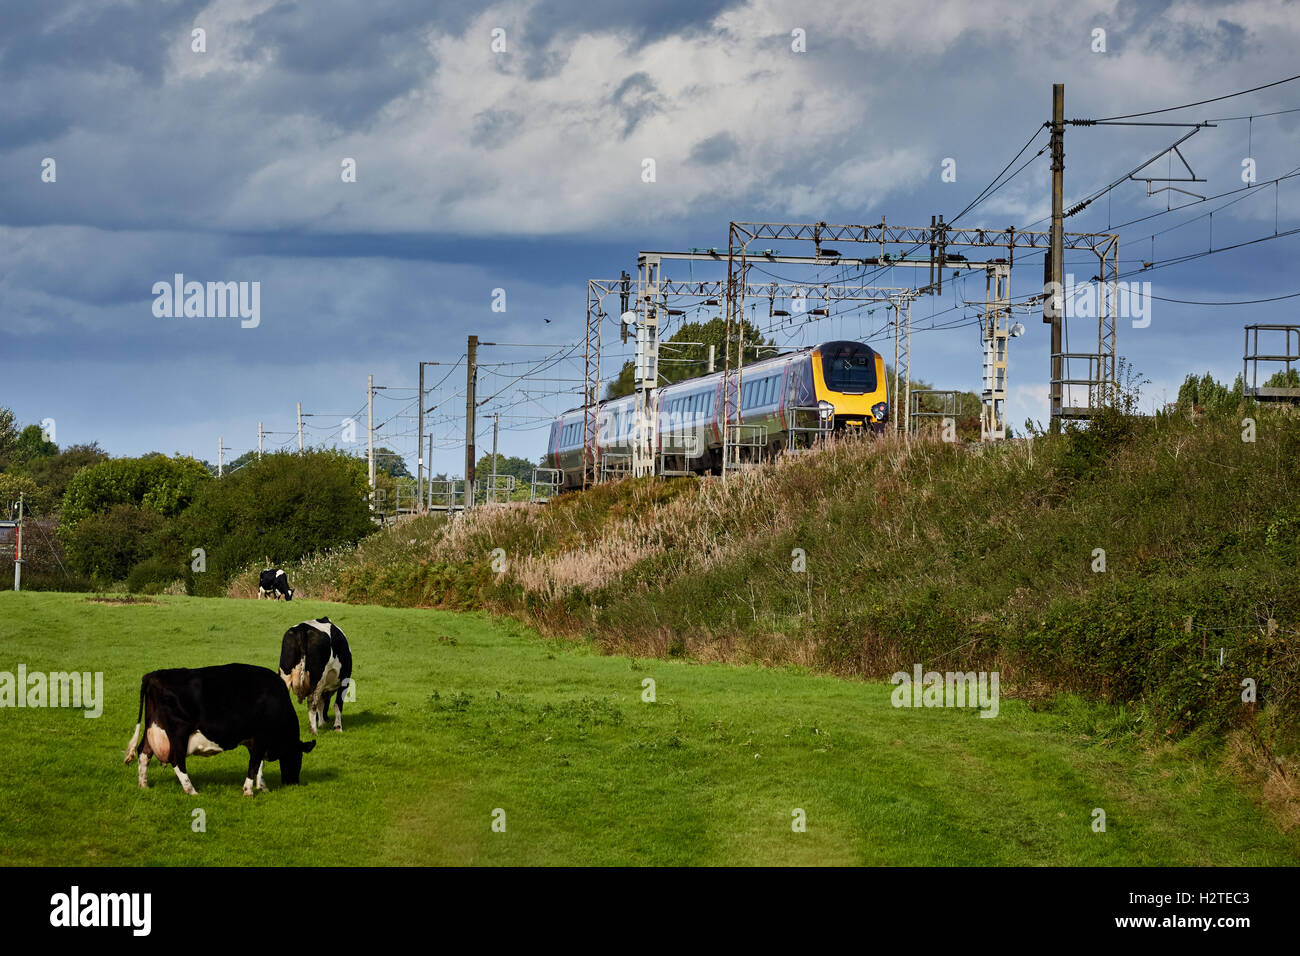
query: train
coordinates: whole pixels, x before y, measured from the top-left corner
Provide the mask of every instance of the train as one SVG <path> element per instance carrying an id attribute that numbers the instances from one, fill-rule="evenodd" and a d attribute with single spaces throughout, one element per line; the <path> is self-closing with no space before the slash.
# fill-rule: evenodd
<path id="1" fill-rule="evenodd" d="M 771 459 L 786 449 L 806 446 L 819 435 L 841 430 L 864 430 L 880 434 L 888 423 L 889 403 L 884 358 L 864 342 L 830 341 L 756 361 L 726 375 L 732 422 L 732 461 L 751 462 Z M 724 373 L 716 372 L 657 388 L 652 413 L 657 416 L 656 453 L 660 474 L 716 474 L 722 467 Z M 597 468 L 609 475 L 630 469 L 634 429 L 635 395 L 600 401 L 596 411 L 595 445 Z M 551 425 L 546 457 L 548 466 L 560 470 L 563 491 L 581 486 L 583 475 L 584 408 L 566 410 Z"/>

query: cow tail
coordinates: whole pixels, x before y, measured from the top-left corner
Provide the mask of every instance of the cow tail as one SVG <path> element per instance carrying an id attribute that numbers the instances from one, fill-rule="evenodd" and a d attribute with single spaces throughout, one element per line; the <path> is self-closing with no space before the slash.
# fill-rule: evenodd
<path id="1" fill-rule="evenodd" d="M 138 715 L 134 733 L 129 742 L 125 761 L 128 765 L 137 756 L 137 745 L 140 738 L 145 697 L 145 693 L 147 678 L 147 674 L 141 682 Z"/>

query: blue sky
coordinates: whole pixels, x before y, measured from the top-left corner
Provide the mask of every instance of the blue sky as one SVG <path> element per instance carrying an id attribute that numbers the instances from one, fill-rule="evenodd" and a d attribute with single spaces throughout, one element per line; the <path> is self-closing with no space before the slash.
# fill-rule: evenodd
<path id="1" fill-rule="evenodd" d="M 309 413 L 307 441 L 336 440 L 340 418 L 364 407 L 366 374 L 388 387 L 375 402 L 381 441 L 414 458 L 413 390 L 418 360 L 456 363 L 470 332 L 492 342 L 564 346 L 582 339 L 586 280 L 635 270 L 637 250 L 725 246 L 729 220 L 928 223 L 931 215 L 954 216 L 991 181 L 1050 112 L 1051 83 L 1066 83 L 1066 116 L 1095 118 L 1178 105 L 1268 83 L 1296 72 L 1300 9 L 1295 3 L 982 2 L 890 3 L 667 2 L 651 4 L 366 2 L 224 0 L 210 3 L 6 3 L 0 19 L 0 398 L 24 423 L 54 418 L 59 444 L 97 440 L 114 455 L 180 451 L 215 461 L 219 437 L 236 454 L 253 446 L 261 419 L 273 445 L 293 441 L 296 401 Z M 1298 299 L 1229 309 L 1153 302 L 1149 328 L 1119 327 L 1119 349 L 1150 381 L 1145 404 L 1172 397 L 1187 371 L 1237 374 L 1244 323 L 1294 321 Z M 1300 82 L 1151 119 L 1194 121 L 1231 117 L 1181 147 L 1203 183 L 1183 186 L 1205 196 L 1241 187 L 1242 158 L 1254 158 L 1260 184 L 1300 168 L 1300 113 L 1260 115 L 1300 106 Z M 1300 177 L 1120 228 L 1122 270 L 1300 226 Z M 502 413 L 502 451 L 534 458 L 543 450 L 546 417 L 576 403 L 581 364 L 563 352 L 509 345 L 484 350 L 480 396 L 502 393 L 482 410 L 479 448 L 490 444 L 490 413 Z M 1223 302 L 1300 292 L 1293 236 L 1135 275 L 1163 297 Z M 979 388 L 981 351 L 971 324 L 922 332 L 927 324 L 975 316 L 954 297 L 983 298 L 979 277 L 915 304 L 914 375 L 945 387 Z M 1108 184 L 1182 134 L 1169 128 L 1071 127 L 1066 134 L 1066 203 Z M 261 322 L 154 316 L 152 287 L 178 273 L 192 280 L 260 282 Z M 1041 155 L 960 224 L 1024 228 L 1048 214 L 1050 168 Z M 1047 327 L 1032 315 L 1012 350 L 1010 422 L 1046 418 Z M 1127 182 L 1069 221 L 1072 231 L 1100 231 L 1192 200 Z M 463 369 L 430 368 L 436 392 L 434 471 L 459 470 Z M 884 317 L 857 311 L 779 342 L 867 336 Z M 1015 296 L 1041 287 L 1041 261 L 1028 258 L 1012 274 Z M 887 286 L 917 281 L 899 268 L 875 278 Z M 656 182 L 641 182 L 643 158 L 656 159 Z M 514 378 L 544 358 L 549 366 L 521 384 Z M 494 288 L 506 289 L 506 312 L 491 311 Z M 793 29 L 806 31 L 806 53 L 790 49 Z M 343 159 L 356 160 L 356 182 L 341 181 Z M 1077 318 L 1070 333 L 1084 339 L 1096 324 Z M 43 159 L 55 160 L 56 181 L 42 182 Z M 1093 52 L 1094 29 L 1106 30 L 1106 52 Z M 717 274 L 671 266 L 671 278 Z M 941 180 L 946 158 L 956 161 L 956 182 Z M 205 30 L 206 52 L 193 51 L 193 29 Z M 495 29 L 505 30 L 506 51 L 491 50 Z"/>

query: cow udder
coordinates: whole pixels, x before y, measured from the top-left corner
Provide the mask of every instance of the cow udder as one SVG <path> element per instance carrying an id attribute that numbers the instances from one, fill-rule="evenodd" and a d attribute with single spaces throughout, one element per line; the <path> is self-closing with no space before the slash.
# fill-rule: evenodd
<path id="1" fill-rule="evenodd" d="M 164 763 L 169 762 L 170 752 L 170 742 L 166 733 L 157 723 L 149 724 L 146 734 L 146 740 L 155 757 Z"/>

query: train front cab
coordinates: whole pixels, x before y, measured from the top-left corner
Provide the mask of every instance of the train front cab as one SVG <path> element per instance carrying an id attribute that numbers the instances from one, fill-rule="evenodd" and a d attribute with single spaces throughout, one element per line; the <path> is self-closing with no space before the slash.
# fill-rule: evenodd
<path id="1" fill-rule="evenodd" d="M 823 416 L 832 416 L 836 431 L 869 428 L 876 434 L 882 434 L 888 419 L 888 396 L 884 360 L 880 354 L 863 343 L 850 341 L 826 342 L 815 348 L 811 356 L 816 397 Z"/>

